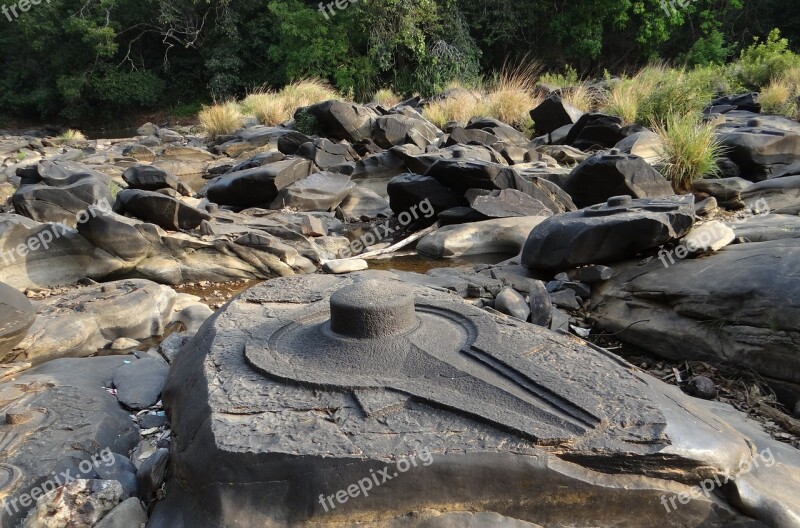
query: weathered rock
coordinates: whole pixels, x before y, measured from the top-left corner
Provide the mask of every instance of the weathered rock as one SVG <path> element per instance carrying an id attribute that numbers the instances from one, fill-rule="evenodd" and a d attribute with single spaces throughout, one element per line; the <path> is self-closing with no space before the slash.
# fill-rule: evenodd
<path id="1" fill-rule="evenodd" d="M 147 522 L 148 518 L 147 513 L 139 499 L 135 498 L 129 498 L 118 505 L 112 510 L 98 523 L 93 528 L 143 528 Z"/>
<path id="2" fill-rule="evenodd" d="M 345 219 L 376 218 L 380 216 L 388 216 L 391 214 L 390 203 L 372 190 L 357 186 L 350 193 L 343 201 L 340 206 Z"/>
<path id="3" fill-rule="evenodd" d="M 751 242 L 762 242 L 790 238 L 800 238 L 800 217 L 792 215 L 777 215 L 767 214 L 765 215 L 745 216 L 733 222 L 725 223 L 729 227 L 733 229 L 737 237 L 741 237 Z"/>
<path id="4" fill-rule="evenodd" d="M 542 216 L 495 219 L 460 225 L 445 226 L 421 239 L 416 247 L 418 253 L 436 258 L 452 258 L 466 255 L 489 254 L 508 254 L 517 255 L 522 248 L 528 235 L 534 227 L 543 222 L 547 218 Z"/>
<path id="5" fill-rule="evenodd" d="M 189 306 L 180 311 L 173 320 L 182 324 L 186 332 L 192 333 L 196 333 L 202 325 L 209 317 L 213 315 L 213 310 L 204 304 L 194 304 L 196 305 Z"/>
<path id="6" fill-rule="evenodd" d="M 565 270 L 588 264 L 610 263 L 630 257 L 639 252 L 654 248 L 685 235 L 694 223 L 693 197 L 681 197 L 632 200 L 626 196 L 609 199 L 607 204 L 587 208 L 580 211 L 553 216 L 543 221 L 531 232 L 522 252 L 522 264 L 534 270 Z"/>
<path id="7" fill-rule="evenodd" d="M 137 472 L 137 468 L 129 458 L 117 453 L 113 453 L 113 463 L 109 464 L 103 463 L 95 465 L 95 470 L 99 478 L 103 480 L 114 480 L 120 482 L 123 488 L 122 499 L 124 500 L 138 495 L 138 485 L 136 476 Z"/>
<path id="8" fill-rule="evenodd" d="M 538 200 L 523 192 L 512 189 L 485 191 L 473 199 L 470 204 L 473 209 L 488 218 L 502 218 L 526 216 L 550 216 L 554 213 Z"/>
<path id="9" fill-rule="evenodd" d="M 640 157 L 652 165 L 656 165 L 663 160 L 663 144 L 658 135 L 649 130 L 644 130 L 627 136 L 620 140 L 614 147 L 622 153 Z"/>
<path id="10" fill-rule="evenodd" d="M 269 127 L 260 125 L 246 128 L 236 132 L 230 140 L 213 148 L 213 152 L 225 154 L 231 157 L 235 158 L 249 152 L 260 151 L 277 150 L 278 142 L 281 137 L 291 132 L 289 129 L 278 127 Z"/>
<path id="11" fill-rule="evenodd" d="M 453 191 L 441 184 L 433 177 L 407 173 L 396 176 L 389 181 L 387 188 L 390 200 L 390 206 L 393 212 L 399 214 L 405 211 L 409 211 L 413 208 L 419 208 L 421 203 L 427 201 L 433 210 L 437 214 L 454 207 L 462 206 L 467 202 Z"/>
<path id="12" fill-rule="evenodd" d="M 120 403 L 127 408 L 136 411 L 148 408 L 157 403 L 160 397 L 167 374 L 168 366 L 162 359 L 148 357 L 131 362 L 121 367 L 114 372 L 113 381 L 114 386 L 117 390 L 117 397 Z"/>
<path id="13" fill-rule="evenodd" d="M 495 309 L 502 313 L 509 315 L 523 321 L 527 321 L 531 312 L 530 308 L 524 297 L 512 288 L 504 288 L 495 299 Z"/>
<path id="14" fill-rule="evenodd" d="M 704 253 L 718 251 L 730 244 L 735 240 L 736 236 L 734 231 L 719 221 L 710 221 L 698 226 L 693 227 L 681 240 L 681 244 L 686 247 L 690 253 Z"/>
<path id="15" fill-rule="evenodd" d="M 543 282 L 538 281 L 530 288 L 529 295 L 530 321 L 532 324 L 546 328 L 550 328 L 553 316 L 554 309 L 550 295 L 547 291 Z"/>
<path id="16" fill-rule="evenodd" d="M 404 144 L 412 144 L 424 149 L 429 145 L 437 143 L 442 132 L 429 122 L 420 116 L 416 118 L 395 114 L 375 118 L 372 134 L 372 138 L 377 145 L 385 149 Z"/>
<path id="17" fill-rule="evenodd" d="M 484 117 L 472 117 L 466 126 L 466 130 L 479 130 L 494 136 L 504 143 L 517 146 L 527 146 L 530 142 L 529 138 L 515 128 L 497 119 Z"/>
<path id="18" fill-rule="evenodd" d="M 589 158 L 576 167 L 567 179 L 563 187 L 579 209 L 602 203 L 614 196 L 627 195 L 633 198 L 657 198 L 675 195 L 672 187 L 667 180 L 643 159 L 635 156 L 599 154 Z"/>
<path id="19" fill-rule="evenodd" d="M 709 400 L 716 398 L 717 394 L 716 386 L 712 380 L 704 376 L 694 376 L 689 382 L 685 390 L 690 394 L 697 397 Z"/>
<path id="20" fill-rule="evenodd" d="M 0 355 L 7 355 L 24 337 L 36 318 L 36 312 L 27 297 L 15 289 L 0 281 Z"/>
<path id="21" fill-rule="evenodd" d="M 44 184 L 24 185 L 17 190 L 11 198 L 16 212 L 34 220 L 42 222 L 55 222 L 74 227 L 84 215 L 89 206 L 96 204 L 102 204 L 107 208 L 114 202 L 110 191 L 108 181 L 92 175 L 77 175 L 72 178 L 75 182 L 60 186 L 52 186 Z"/>
<path id="22" fill-rule="evenodd" d="M 353 258 L 351 259 L 346 259 L 327 261 L 323 264 L 323 271 L 332 274 L 342 274 L 365 270 L 369 268 L 368 262 L 362 259 Z"/>
<path id="23" fill-rule="evenodd" d="M 777 214 L 784 214 L 795 215 L 800 214 L 800 175 L 770 179 L 753 184 L 741 192 L 741 199 L 747 208 L 761 209 L 756 212 L 769 212 Z"/>
<path id="24" fill-rule="evenodd" d="M 724 498 L 700 496 L 668 514 L 658 497 L 690 490 L 676 481 L 693 482 L 729 472 L 734 486 L 741 486 L 738 464 L 754 459 L 750 432 L 740 432 L 717 416 L 720 404 L 689 398 L 675 388 L 646 377 L 610 354 L 540 328 L 507 318 L 498 319 L 447 294 L 421 286 L 405 292 L 391 273 L 367 273 L 345 277 L 317 276 L 275 280 L 255 288 L 227 306 L 173 365 L 164 400 L 175 431 L 171 473 L 180 476 L 169 481 L 165 500 L 156 504 L 150 527 L 199 528 L 237 524 L 260 526 L 278 522 L 319 528 L 340 524 L 388 526 L 401 515 L 468 502 L 473 513 L 491 512 L 528 523 L 598 525 L 652 526 L 654 522 L 727 527 L 745 519 Z M 757 476 L 747 495 L 747 505 L 799 486 L 793 479 L 773 485 L 778 469 Z M 386 467 L 390 477 L 381 485 L 349 496 L 336 493 Z M 753 433 L 761 446 L 773 448 L 789 473 L 799 466 L 798 457 L 761 433 Z M 755 510 L 762 519 L 780 510 L 771 505 Z M 334 424 L 329 418 L 331 411 L 347 419 Z M 796 516 L 794 505 L 783 510 Z"/>
<path id="25" fill-rule="evenodd" d="M 141 497 L 145 502 L 149 502 L 154 498 L 155 494 L 163 484 L 169 458 L 170 454 L 168 449 L 162 449 L 157 450 L 143 462 L 138 471 L 137 476 Z"/>
<path id="26" fill-rule="evenodd" d="M 607 266 L 597 265 L 591 265 L 568 271 L 567 274 L 570 279 L 589 284 L 595 284 L 610 279 L 613 274 L 613 270 Z"/>
<path id="27" fill-rule="evenodd" d="M 211 180 L 204 189 L 206 195 L 210 201 L 223 205 L 240 206 L 245 207 L 271 203 L 277 196 L 280 190 L 293 183 L 311 175 L 312 165 L 308 160 L 298 158 L 285 160 L 253 168 L 230 173 Z"/>
<path id="28" fill-rule="evenodd" d="M 565 125 L 574 125 L 584 113 L 563 100 L 557 93 L 552 94 L 538 106 L 529 113 L 534 122 L 536 133 L 540 135 L 548 134 Z"/>
<path id="29" fill-rule="evenodd" d="M 712 178 L 695 180 L 692 184 L 693 189 L 697 192 L 707 193 L 718 200 L 722 205 L 736 203 L 741 201 L 741 192 L 747 188 L 753 185 L 753 183 L 742 178 L 735 177 L 733 178 Z"/>
<path id="30" fill-rule="evenodd" d="M 116 463 L 116 453 L 127 453 L 139 442 L 138 429 L 129 415 L 106 390 L 112 373 L 128 358 L 117 356 L 56 360 L 15 376 L 14 380 L 0 385 L 0 413 L 17 417 L 13 425 L 7 424 L 0 428 L 0 439 L 3 443 L 0 459 L 3 469 L 0 485 L 5 507 L 0 512 L 0 525 L 17 527 L 41 494 L 54 489 L 65 482 L 67 473 L 71 478 L 93 479 Z"/>
<path id="31" fill-rule="evenodd" d="M 741 168 L 743 177 L 752 181 L 760 181 L 766 179 L 772 174 L 795 162 L 800 155 L 800 130 L 788 131 L 773 120 L 755 116 L 743 123 L 739 121 L 727 122 L 718 127 L 717 137 L 720 143 L 725 149 L 725 156 L 731 159 Z"/>
<path id="32" fill-rule="evenodd" d="M 350 176 L 328 172 L 320 172 L 291 184 L 281 189 L 271 206 L 272 209 L 290 208 L 299 211 L 330 211 L 336 208 L 349 194 L 357 185 L 350 181 Z"/>
<path id="33" fill-rule="evenodd" d="M 52 491 L 38 500 L 36 506 L 22 524 L 22 528 L 46 528 L 81 527 L 92 527 L 119 503 L 121 499 L 122 489 L 120 483 L 115 481 L 89 480 L 75 480 L 56 490 Z"/>
<path id="34" fill-rule="evenodd" d="M 341 164 L 355 161 L 359 159 L 358 155 L 348 143 L 334 143 L 324 138 L 319 138 L 300 145 L 293 154 L 303 157 L 312 161 L 315 165 L 321 169 L 326 170 L 331 167 Z M 282 139 L 286 139 L 285 135 Z"/>
<path id="35" fill-rule="evenodd" d="M 162 189 L 172 189 L 185 196 L 190 196 L 193 194 L 190 188 L 174 175 L 157 167 L 150 165 L 137 165 L 127 169 L 122 175 L 122 177 L 131 189 L 138 189 L 146 191 L 156 191 Z"/>
<path id="36" fill-rule="evenodd" d="M 204 221 L 212 220 L 212 216 L 207 212 L 191 206 L 176 198 L 156 192 L 128 189 L 118 192 L 113 211 L 119 214 L 127 214 L 171 231 L 190 230 L 197 228 Z"/>
<path id="37" fill-rule="evenodd" d="M 375 111 L 365 106 L 339 101 L 327 101 L 306 107 L 305 111 L 315 118 L 321 136 L 339 140 L 346 140 L 353 143 L 370 138 L 373 124 L 378 116 Z"/>
<path id="38" fill-rule="evenodd" d="M 645 265 L 633 262 L 615 266 L 615 277 L 594 287 L 591 312 L 599 327 L 609 332 L 619 332 L 617 338 L 655 354 L 677 360 L 704 361 L 725 361 L 748 367 L 766 377 L 794 384 L 800 395 L 800 360 L 796 353 L 800 340 L 800 307 L 785 300 L 800 298 L 800 282 L 794 277 L 800 265 L 800 238 L 728 246 L 719 252 L 701 259 L 679 259 L 667 267 L 658 258 Z"/>
<path id="39" fill-rule="evenodd" d="M 570 130 L 564 141 L 567 144 L 584 151 L 601 149 L 614 147 L 622 138 L 622 120 L 620 117 L 607 115 L 599 113 L 588 113 L 583 115 L 579 119 Z"/>

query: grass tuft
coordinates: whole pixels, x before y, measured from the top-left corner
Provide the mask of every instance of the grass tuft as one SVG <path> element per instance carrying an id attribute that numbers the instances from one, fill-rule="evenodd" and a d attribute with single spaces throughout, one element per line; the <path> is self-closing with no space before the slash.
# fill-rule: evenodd
<path id="1" fill-rule="evenodd" d="M 291 119 L 298 108 L 329 100 L 340 99 L 339 94 L 327 84 L 322 81 L 314 79 L 303 79 L 292 83 L 277 92 L 262 90 L 257 91 L 247 96 L 240 104 L 242 113 L 255 117 L 261 123 L 268 126 L 277 126 Z"/>
<path id="2" fill-rule="evenodd" d="M 86 139 L 85 135 L 81 131 L 74 129 L 69 129 L 60 135 L 59 134 L 58 139 L 69 141 L 81 141 Z"/>
<path id="3" fill-rule="evenodd" d="M 723 152 L 723 148 L 718 142 L 715 129 L 712 125 L 702 122 L 699 116 L 689 114 L 672 114 L 663 121 L 653 122 L 653 130 L 660 136 L 662 146 L 659 153 L 664 161 L 660 167 L 662 174 L 670 181 L 677 192 L 687 192 L 691 187 L 691 183 L 697 179 L 704 177 L 715 177 L 719 175 L 719 167 L 717 163 Z"/>
<path id="4" fill-rule="evenodd" d="M 400 96 L 390 89 L 386 88 L 378 90 L 374 95 L 372 101 L 386 108 L 391 108 L 399 104 L 402 100 Z"/>
<path id="5" fill-rule="evenodd" d="M 234 102 L 230 101 L 222 104 L 215 104 L 211 106 L 204 106 L 198 115 L 198 118 L 202 127 L 210 137 L 215 138 L 224 135 L 230 134 L 237 130 L 242 126 L 243 118 L 238 105 Z"/>

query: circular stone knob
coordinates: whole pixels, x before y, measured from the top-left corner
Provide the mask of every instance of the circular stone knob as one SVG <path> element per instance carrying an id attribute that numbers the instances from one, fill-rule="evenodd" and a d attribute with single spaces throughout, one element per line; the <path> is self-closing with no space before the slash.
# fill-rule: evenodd
<path id="1" fill-rule="evenodd" d="M 618 207 L 627 206 L 632 204 L 632 198 L 627 195 L 618 196 L 612 197 L 607 200 L 607 207 Z"/>
<path id="2" fill-rule="evenodd" d="M 411 289 L 398 283 L 371 280 L 362 282 L 343 288 L 332 295 L 330 300 L 331 322 L 331 330 L 337 334 L 351 338 L 366 339 L 399 335 L 414 329 L 418 323 L 415 311 L 414 295 Z"/>

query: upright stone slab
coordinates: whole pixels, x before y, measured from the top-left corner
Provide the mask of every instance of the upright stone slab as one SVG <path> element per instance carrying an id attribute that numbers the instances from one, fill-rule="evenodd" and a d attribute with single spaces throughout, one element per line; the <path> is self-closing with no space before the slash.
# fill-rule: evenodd
<path id="1" fill-rule="evenodd" d="M 700 403 L 642 374 L 614 356 L 563 335 L 485 312 L 445 292 L 402 284 L 395 273 L 367 272 L 343 277 L 317 275 L 277 279 L 252 288 L 219 312 L 173 362 L 163 399 L 173 426 L 173 446 L 166 500 L 157 505 L 149 524 L 151 528 L 242 526 L 330 527 L 341 526 L 398 527 L 408 517 L 458 511 L 505 516 L 503 527 L 524 526 L 521 522 L 545 525 L 730 526 L 744 518 L 721 499 L 700 497 L 668 515 L 659 497 L 689 490 L 686 484 L 730 470 L 752 456 L 749 441 Z M 424 524 L 440 528 L 453 524 Z"/>

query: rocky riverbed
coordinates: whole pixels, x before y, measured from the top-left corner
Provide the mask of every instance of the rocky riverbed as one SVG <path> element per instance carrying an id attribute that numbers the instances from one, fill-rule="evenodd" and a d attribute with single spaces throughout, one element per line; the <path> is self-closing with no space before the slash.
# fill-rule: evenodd
<path id="1" fill-rule="evenodd" d="M 691 192 L 677 194 L 660 172 L 658 135 L 609 115 L 580 113 L 555 94 L 531 112 L 538 128 L 532 139 L 505 123 L 483 117 L 439 129 L 423 117 L 419 98 L 391 108 L 329 100 L 304 109 L 316 124 L 316 135 L 304 135 L 292 121 L 276 128 L 252 124 L 214 141 L 193 128 L 143 125 L 132 138 L 64 141 L 36 133 L 0 132 L 0 392 L 6 424 L 0 425 L 0 526 L 29 528 L 67 526 L 181 528 L 236 526 L 356 527 L 711 526 L 800 527 L 800 123 L 756 112 L 752 97 L 728 98 L 745 106 L 713 104 L 707 110 L 725 150 L 723 178 L 695 180 Z"/>

